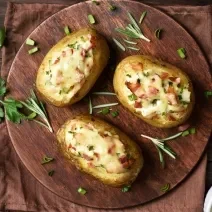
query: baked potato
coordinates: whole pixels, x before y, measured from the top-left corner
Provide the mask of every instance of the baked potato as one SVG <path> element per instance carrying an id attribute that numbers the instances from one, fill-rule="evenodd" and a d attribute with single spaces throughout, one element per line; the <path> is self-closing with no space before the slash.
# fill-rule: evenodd
<path id="1" fill-rule="evenodd" d="M 93 29 L 89 28 L 85 28 L 78 31 L 72 33 L 68 35 L 58 42 L 47 54 L 41 64 L 38 71 L 36 81 L 36 87 L 39 92 L 47 101 L 56 106 L 62 107 L 65 106 L 70 105 L 82 99 L 89 91 L 92 87 L 99 76 L 105 67 L 108 61 L 109 57 L 109 48 L 105 39 Z"/>
<path id="2" fill-rule="evenodd" d="M 113 82 L 114 89 L 120 102 L 135 115 L 151 125 L 161 128 L 170 128 L 181 124 L 187 120 L 191 113 L 194 105 L 195 99 L 192 83 L 187 74 L 178 68 L 174 66 L 149 56 L 139 55 L 134 55 L 126 58 L 119 63 L 115 71 Z"/>
<path id="3" fill-rule="evenodd" d="M 143 158 L 140 149 L 137 144 L 121 131 L 107 123 L 95 117 L 82 115 L 84 116 L 78 116 L 66 122 L 57 132 L 57 139 L 61 150 L 64 156 L 81 171 L 91 175 L 103 183 L 114 187 L 118 187 L 131 184 L 136 178 L 140 171 L 143 165 Z"/>

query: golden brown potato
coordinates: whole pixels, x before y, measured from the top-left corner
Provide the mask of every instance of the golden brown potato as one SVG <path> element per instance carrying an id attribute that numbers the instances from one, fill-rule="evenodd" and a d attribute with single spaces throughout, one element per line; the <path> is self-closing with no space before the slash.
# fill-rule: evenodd
<path id="1" fill-rule="evenodd" d="M 115 187 L 119 187 L 123 185 L 129 185 L 135 180 L 143 165 L 143 158 L 140 149 L 137 144 L 121 131 L 107 123 L 95 117 L 89 116 L 78 116 L 70 120 L 69 120 L 61 127 L 57 133 L 57 137 L 60 148 L 65 156 L 72 163 L 80 170 L 98 179 L 105 184 Z"/>
<path id="2" fill-rule="evenodd" d="M 191 113 L 193 108 L 195 99 L 194 96 L 193 87 L 191 81 L 185 72 L 174 66 L 149 56 L 139 55 L 130 56 L 121 61 L 118 65 L 116 69 L 113 81 L 114 89 L 120 102 L 127 108 L 137 116 L 146 122 L 154 126 L 162 128 L 170 128 L 181 124 L 187 120 Z"/>
<path id="3" fill-rule="evenodd" d="M 93 29 L 89 28 L 86 28 L 72 33 L 61 40 L 48 52 L 39 68 L 37 75 L 36 84 L 37 89 L 47 101 L 56 106 L 62 107 L 63 106 L 70 105 L 82 99 L 89 91 L 92 87 L 99 76 L 105 67 L 108 61 L 109 57 L 109 48 L 104 38 Z"/>

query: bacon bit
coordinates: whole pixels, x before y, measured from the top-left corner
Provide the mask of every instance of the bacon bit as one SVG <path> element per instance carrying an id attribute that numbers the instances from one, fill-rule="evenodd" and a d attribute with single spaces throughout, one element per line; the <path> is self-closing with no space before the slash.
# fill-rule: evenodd
<path id="1" fill-rule="evenodd" d="M 62 57 L 66 57 L 66 51 L 62 51 Z"/>
<path id="2" fill-rule="evenodd" d="M 158 89 L 152 86 L 147 87 L 149 88 L 148 93 L 151 95 L 155 95 L 160 91 Z"/>
<path id="3" fill-rule="evenodd" d="M 134 106 L 136 108 L 142 108 L 142 103 L 137 101 L 135 101 Z"/>
<path id="4" fill-rule="evenodd" d="M 130 159 L 121 165 L 123 165 L 123 168 L 127 169 L 128 168 L 134 163 L 134 160 L 132 159 Z"/>
<path id="5" fill-rule="evenodd" d="M 140 63 L 135 63 L 137 62 L 134 63 L 130 63 L 130 64 L 132 68 L 132 69 L 137 71 L 138 70 L 143 70 L 143 64 L 139 62 Z"/>
<path id="6" fill-rule="evenodd" d="M 94 157 L 95 155 L 98 160 L 99 160 L 99 154 L 95 152 L 94 153 Z"/>
<path id="7" fill-rule="evenodd" d="M 77 81 L 80 82 L 81 82 L 82 79 L 84 79 L 84 73 L 78 68 L 76 68 L 76 71 L 78 75 L 77 76 Z"/>
<path id="8" fill-rule="evenodd" d="M 144 93 L 144 92 L 141 86 L 133 93 L 138 97 L 139 97 L 143 95 Z"/>
<path id="9" fill-rule="evenodd" d="M 187 124 L 182 125 L 178 127 L 178 130 L 181 132 L 187 130 L 190 126 L 191 125 L 187 123 Z"/>
<path id="10" fill-rule="evenodd" d="M 108 150 L 108 154 L 113 154 L 115 146 L 115 144 L 113 144 Z"/>
<path id="11" fill-rule="evenodd" d="M 76 148 L 70 144 L 69 143 L 68 149 L 70 149 L 70 148 L 76 151 Z"/>
<path id="12" fill-rule="evenodd" d="M 91 48 L 95 48 L 96 47 L 96 43 L 97 37 L 95 36 L 91 36 L 90 41 L 92 45 L 91 44 Z"/>
<path id="13" fill-rule="evenodd" d="M 63 81 L 63 75 L 62 71 L 58 71 L 56 77 L 56 84 L 58 85 L 62 83 Z"/>
<path id="14" fill-rule="evenodd" d="M 182 79 L 178 78 L 174 81 L 178 84 L 180 84 L 181 80 Z"/>
<path id="15" fill-rule="evenodd" d="M 167 93 L 171 93 L 175 94 L 175 91 L 173 87 L 171 86 L 169 86 L 167 90 Z"/>
<path id="16" fill-rule="evenodd" d="M 73 147 L 72 146 L 70 143 L 68 146 L 68 149 Z"/>
<path id="17" fill-rule="evenodd" d="M 173 116 L 169 114 L 168 116 L 168 120 L 171 121 L 176 121 L 176 120 Z"/>
<path id="18" fill-rule="evenodd" d="M 60 59 L 59 57 L 55 60 L 54 64 L 55 64 L 59 63 Z"/>
<path id="19" fill-rule="evenodd" d="M 140 83 L 133 83 L 127 82 L 125 83 L 126 85 L 130 90 L 130 91 L 134 93 L 137 89 L 141 86 Z"/>
<path id="20" fill-rule="evenodd" d="M 138 97 L 140 98 L 147 99 L 149 97 L 145 94 L 143 94 Z"/>
<path id="21" fill-rule="evenodd" d="M 119 160 L 122 165 L 124 163 L 127 162 L 127 158 L 126 155 L 124 155 L 120 157 Z"/>
<path id="22" fill-rule="evenodd" d="M 94 168 L 94 166 L 92 162 L 88 162 L 87 165 L 92 168 Z"/>
<path id="23" fill-rule="evenodd" d="M 171 104 L 172 105 L 177 105 L 178 101 L 177 103 L 177 98 L 175 94 L 173 93 L 167 93 L 166 95 L 168 100 Z"/>
<path id="24" fill-rule="evenodd" d="M 160 76 L 160 77 L 162 80 L 166 79 L 169 75 L 167 72 L 162 72 Z"/>
<path id="25" fill-rule="evenodd" d="M 82 49 L 81 53 L 80 53 L 83 58 L 84 58 L 86 54 L 86 50 L 84 49 Z"/>
<path id="26" fill-rule="evenodd" d="M 88 161 L 94 160 L 92 158 L 87 155 L 83 153 L 83 158 L 87 160 Z"/>
<path id="27" fill-rule="evenodd" d="M 169 77 L 168 79 L 172 81 L 172 82 L 176 82 L 174 81 L 178 78 L 176 77 Z"/>
<path id="28" fill-rule="evenodd" d="M 73 54 L 74 51 L 71 47 L 70 49 L 70 53 Z"/>
<path id="29" fill-rule="evenodd" d="M 108 137 L 108 134 L 104 134 L 103 132 L 98 132 L 100 136 L 104 138 Z"/>

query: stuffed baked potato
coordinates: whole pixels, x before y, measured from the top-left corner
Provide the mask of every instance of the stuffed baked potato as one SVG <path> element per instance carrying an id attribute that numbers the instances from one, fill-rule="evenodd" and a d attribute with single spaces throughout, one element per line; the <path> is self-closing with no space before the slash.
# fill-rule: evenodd
<path id="1" fill-rule="evenodd" d="M 89 116 L 78 116 L 68 121 L 57 131 L 57 137 L 61 151 L 69 161 L 75 165 L 80 170 L 95 177 L 105 184 L 115 187 L 132 184 L 131 183 L 135 180 L 143 165 L 143 158 L 140 150 L 137 144 L 133 141 L 120 130 L 101 120 L 95 117 Z"/>
<path id="2" fill-rule="evenodd" d="M 191 81 L 185 72 L 174 66 L 149 56 L 139 55 L 130 56 L 121 61 L 118 65 L 116 69 L 113 81 L 114 89 L 120 102 L 127 108 L 137 116 L 146 122 L 154 126 L 162 128 L 170 128 L 181 124 L 187 120 L 191 113 L 194 105 L 195 98 Z"/>
<path id="3" fill-rule="evenodd" d="M 72 33 L 68 35 L 61 40 L 48 52 L 39 68 L 37 75 L 36 81 L 36 85 L 37 89 L 44 97 L 49 102 L 54 105 L 60 107 L 73 104 L 83 98 L 89 91 L 92 87 L 99 76 L 105 67 L 108 61 L 109 57 L 109 48 L 104 38 L 93 29 L 89 28 L 86 28 Z"/>

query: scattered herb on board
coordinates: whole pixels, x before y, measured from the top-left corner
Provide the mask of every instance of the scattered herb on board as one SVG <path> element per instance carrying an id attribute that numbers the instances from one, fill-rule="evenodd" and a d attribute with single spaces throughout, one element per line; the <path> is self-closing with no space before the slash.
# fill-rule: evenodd
<path id="1" fill-rule="evenodd" d="M 97 0 L 92 0 L 92 3 L 96 5 L 100 5 L 100 2 L 96 1 Z"/>
<path id="2" fill-rule="evenodd" d="M 52 170 L 48 172 L 48 175 L 52 177 L 54 175 L 55 171 L 53 170 Z"/>
<path id="3" fill-rule="evenodd" d="M 206 98 L 208 98 L 212 96 L 212 91 L 205 91 L 204 93 Z"/>
<path id="4" fill-rule="evenodd" d="M 41 163 L 43 165 L 51 162 L 55 159 L 54 158 L 46 156 L 44 156 Z"/>
<path id="5" fill-rule="evenodd" d="M 5 44 L 4 43 L 6 36 L 6 32 L 5 27 L 0 27 L 0 48 L 3 48 L 1 47 Z"/>
<path id="6" fill-rule="evenodd" d="M 70 28 L 69 30 L 69 26 L 65 26 L 64 29 L 64 31 L 66 35 L 70 35 L 71 33 Z"/>
<path id="7" fill-rule="evenodd" d="M 125 42 L 129 44 L 136 45 L 137 45 L 137 42 L 134 42 L 129 40 L 123 39 L 124 41 Z"/>
<path id="8" fill-rule="evenodd" d="M 89 13 L 88 18 L 90 24 L 95 24 L 96 22 L 94 17 L 91 13 L 90 15 Z"/>
<path id="9" fill-rule="evenodd" d="M 117 7 L 113 5 L 109 5 L 109 9 L 110 11 L 114 11 L 118 8 Z"/>
<path id="10" fill-rule="evenodd" d="M 4 112 L 2 108 L 0 106 L 0 123 L 4 117 Z"/>
<path id="11" fill-rule="evenodd" d="M 112 95 L 116 96 L 116 94 L 112 92 L 94 92 L 91 94 L 96 95 Z"/>
<path id="12" fill-rule="evenodd" d="M 1 77 L 0 79 L 0 96 L 4 96 L 6 92 L 6 84 L 5 79 L 4 81 Z"/>
<path id="13" fill-rule="evenodd" d="M 89 110 L 89 114 L 92 114 L 92 110 L 93 108 L 92 103 L 90 95 L 88 98 Z"/>
<path id="14" fill-rule="evenodd" d="M 122 192 L 126 193 L 124 192 L 129 192 L 131 188 L 131 186 L 129 185 L 122 187 L 121 191 L 122 189 Z"/>
<path id="15" fill-rule="evenodd" d="M 126 50 L 124 46 L 122 46 L 124 45 L 120 43 L 117 39 L 113 38 L 113 40 L 118 47 L 123 51 L 125 51 Z"/>
<path id="16" fill-rule="evenodd" d="M 129 13 L 127 13 L 130 20 L 130 24 L 129 24 L 124 28 L 115 28 L 116 31 L 130 38 L 132 38 L 139 39 L 139 38 L 144 40 L 148 42 L 150 42 L 150 40 L 146 37 L 144 35 L 141 30 L 136 21 L 131 14 L 131 13 L 127 12 Z"/>
<path id="17" fill-rule="evenodd" d="M 103 108 L 101 111 L 97 112 L 98 113 L 102 113 L 100 114 L 106 115 L 110 113 L 110 108 L 108 107 Z"/>
<path id="18" fill-rule="evenodd" d="M 103 108 L 108 107 L 115 106 L 119 104 L 120 103 L 109 103 L 107 104 L 103 104 L 94 106 L 93 109 Z"/>
<path id="19" fill-rule="evenodd" d="M 170 190 L 170 184 L 169 183 L 165 184 L 164 186 L 162 186 L 160 190 L 165 193 L 166 192 Z"/>
<path id="20" fill-rule="evenodd" d="M 185 59 L 186 57 L 186 52 L 185 48 L 179 48 L 177 51 L 177 52 L 180 57 L 180 58 Z"/>
<path id="21" fill-rule="evenodd" d="M 32 55 L 33 54 L 39 51 L 39 48 L 37 46 L 33 48 L 28 51 L 28 54 Z"/>
<path id="22" fill-rule="evenodd" d="M 33 46 L 35 45 L 35 41 L 29 38 L 27 38 L 26 43 L 26 45 Z"/>
<path id="23" fill-rule="evenodd" d="M 85 195 L 87 192 L 84 188 L 80 187 L 78 189 L 78 193 L 79 193 L 83 195 Z"/>
<path id="24" fill-rule="evenodd" d="M 119 112 L 118 111 L 114 111 L 112 112 L 111 113 L 112 117 L 114 117 L 114 118 L 118 116 L 119 114 Z"/>
<path id="25" fill-rule="evenodd" d="M 127 48 L 135 51 L 138 51 L 141 50 L 135 47 L 127 46 Z"/>
<path id="26" fill-rule="evenodd" d="M 196 133 L 196 129 L 194 128 L 190 128 L 190 129 L 183 131 L 182 136 L 184 137 L 190 134 L 195 134 Z"/>
<path id="27" fill-rule="evenodd" d="M 155 34 L 154 32 L 156 38 L 160 40 L 161 38 L 161 34 L 162 30 L 163 29 L 159 28 L 155 30 Z"/>
<path id="28" fill-rule="evenodd" d="M 139 22 L 140 25 L 143 21 L 147 13 L 147 11 L 144 11 L 141 15 Z"/>
<path id="29" fill-rule="evenodd" d="M 137 96 L 134 94 L 132 94 L 128 96 L 128 98 L 130 101 L 134 101 L 137 100 Z"/>

